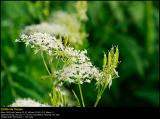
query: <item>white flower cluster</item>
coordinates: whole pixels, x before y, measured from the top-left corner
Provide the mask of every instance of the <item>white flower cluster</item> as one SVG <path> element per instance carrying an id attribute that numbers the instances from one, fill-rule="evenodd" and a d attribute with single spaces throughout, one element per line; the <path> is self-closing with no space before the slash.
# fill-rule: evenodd
<path id="1" fill-rule="evenodd" d="M 70 47 L 66 47 L 64 50 L 64 54 L 70 58 L 70 62 L 71 61 L 75 63 L 81 64 L 82 63 L 86 63 L 84 62 L 89 61 L 89 58 L 86 56 L 87 52 L 86 50 L 82 51 L 78 50 L 73 49 L 75 48 Z"/>
<path id="2" fill-rule="evenodd" d="M 33 100 L 32 100 L 28 98 L 29 99 L 17 99 L 14 103 L 9 106 L 10 107 L 51 107 L 48 105 L 42 104 Z"/>
<path id="3" fill-rule="evenodd" d="M 44 22 L 44 23 L 34 25 L 26 26 L 24 30 L 23 29 L 23 33 L 28 35 L 36 32 L 45 33 L 47 33 L 54 36 L 58 36 L 58 35 L 62 36 L 66 36 L 68 33 L 67 28 L 62 25 L 54 23 L 48 23 Z"/>
<path id="4" fill-rule="evenodd" d="M 81 84 L 85 82 L 90 83 L 92 79 L 98 79 L 99 74 L 99 70 L 95 67 L 89 62 L 84 62 L 86 63 L 78 64 L 72 64 L 68 66 L 63 68 L 62 70 L 56 71 L 56 77 L 63 82 L 75 83 L 79 83 Z"/>
<path id="5" fill-rule="evenodd" d="M 16 40 L 18 42 L 25 42 L 26 46 L 28 46 L 28 45 L 32 47 L 30 48 L 33 48 L 35 53 L 38 53 L 38 51 L 44 51 L 50 55 L 52 55 L 53 51 L 62 50 L 64 49 L 64 47 L 61 41 L 56 39 L 55 37 L 50 35 L 51 34 L 45 33 L 41 33 L 37 32 L 39 33 L 34 33 L 30 35 L 27 35 L 23 34 L 19 37 L 21 38 Z"/>

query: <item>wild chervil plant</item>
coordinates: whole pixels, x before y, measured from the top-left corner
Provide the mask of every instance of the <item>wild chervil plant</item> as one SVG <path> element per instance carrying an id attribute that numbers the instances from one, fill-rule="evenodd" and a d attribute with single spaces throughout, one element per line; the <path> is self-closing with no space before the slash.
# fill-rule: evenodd
<path id="1" fill-rule="evenodd" d="M 53 15 L 54 21 L 47 23 L 43 23 L 36 25 L 27 26 L 21 34 L 19 39 L 16 39 L 16 42 L 24 42 L 27 47 L 31 47 L 35 54 L 40 53 L 45 67 L 49 75 L 44 77 L 53 79 L 53 89 L 51 93 L 49 93 L 50 101 L 46 105 L 35 102 L 29 99 L 19 100 L 10 106 L 15 106 L 19 105 L 18 102 L 22 102 L 26 103 L 29 101 L 36 105 L 43 106 L 63 107 L 72 106 L 80 106 L 84 107 L 86 106 L 81 87 L 84 83 L 88 83 L 88 85 L 94 80 L 96 81 L 95 85 L 97 92 L 97 97 L 93 106 L 96 107 L 102 96 L 106 88 L 111 86 L 112 80 L 118 77 L 118 73 L 116 70 L 118 64 L 119 52 L 118 47 L 112 47 L 108 54 L 104 53 L 103 64 L 103 69 L 101 70 L 94 66 L 87 55 L 87 49 L 81 50 L 76 49 L 83 44 L 83 40 L 86 39 L 87 35 L 84 30 L 83 23 L 85 21 L 88 19 L 86 15 L 87 7 L 87 2 L 83 1 L 76 2 L 77 14 L 70 14 L 63 12 L 57 12 Z M 65 83 L 70 84 L 74 84 L 78 85 L 80 97 L 79 98 L 75 91 L 69 92 L 65 89 Z M 70 99 L 71 95 L 75 97 L 76 103 Z M 65 21 L 62 17 L 65 17 Z M 27 105 L 30 106 L 35 106 L 33 105 Z M 56 18 L 58 19 L 56 22 Z"/>

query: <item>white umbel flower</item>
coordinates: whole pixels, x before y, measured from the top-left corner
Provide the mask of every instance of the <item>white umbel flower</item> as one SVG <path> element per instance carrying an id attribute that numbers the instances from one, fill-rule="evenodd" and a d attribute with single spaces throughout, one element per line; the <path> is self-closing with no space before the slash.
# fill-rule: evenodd
<path id="1" fill-rule="evenodd" d="M 56 71 L 56 73 L 55 73 L 58 80 L 61 80 L 62 82 L 77 83 L 78 83 L 79 80 L 81 84 L 85 82 L 86 82 L 90 83 L 92 79 L 97 79 L 99 75 L 99 70 L 95 67 L 89 62 L 84 62 L 86 63 L 78 64 L 72 64 L 68 66 L 63 68 L 62 70 Z"/>
<path id="2" fill-rule="evenodd" d="M 28 45 L 32 47 L 30 48 L 34 48 L 36 54 L 39 51 L 44 51 L 50 55 L 51 55 L 53 50 L 55 51 L 56 50 L 60 50 L 64 49 L 64 47 L 61 41 L 62 40 L 57 40 L 55 37 L 50 35 L 51 34 L 45 33 L 35 32 L 37 33 L 30 34 L 32 35 L 27 35 L 23 34 L 20 36 L 20 40 L 16 40 L 16 41 L 25 42 L 26 46 L 28 46 Z"/>
<path id="3" fill-rule="evenodd" d="M 51 107 L 49 105 L 43 104 L 40 103 L 28 98 L 29 99 L 17 99 L 14 103 L 9 106 L 11 107 Z"/>
<path id="4" fill-rule="evenodd" d="M 81 50 L 75 50 L 75 49 L 70 47 L 66 47 L 64 50 L 64 54 L 65 54 L 70 57 L 70 59 L 72 62 L 81 64 L 87 61 L 89 61 L 89 58 L 85 55 L 87 54 L 87 50 L 79 51 Z"/>

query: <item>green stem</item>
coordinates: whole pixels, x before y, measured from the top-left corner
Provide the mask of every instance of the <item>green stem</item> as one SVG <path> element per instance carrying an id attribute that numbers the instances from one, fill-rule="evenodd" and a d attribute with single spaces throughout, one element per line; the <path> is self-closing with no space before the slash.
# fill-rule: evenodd
<path id="1" fill-rule="evenodd" d="M 41 54 L 43 61 L 44 64 L 47 71 L 50 76 L 51 76 L 51 74 L 49 70 L 45 60 L 44 58 L 43 51 Z"/>
<path id="2" fill-rule="evenodd" d="M 56 64 L 56 70 L 57 70 L 59 63 L 60 59 L 59 56 Z"/>
<path id="3" fill-rule="evenodd" d="M 101 98 L 100 96 L 97 96 L 96 103 L 95 101 L 94 107 L 96 107 L 98 105 L 99 101 Z"/>
<path id="4" fill-rule="evenodd" d="M 106 85 L 105 83 L 104 88 L 103 86 L 100 92 L 101 93 L 98 93 L 96 101 L 94 105 L 95 108 L 98 104 L 101 98 L 101 97 L 103 94 L 106 88 L 107 88 L 108 82 L 106 82 Z"/>
<path id="5" fill-rule="evenodd" d="M 78 104 L 78 106 L 81 106 L 80 102 L 78 98 L 78 97 L 74 91 L 73 89 L 72 91 L 74 95 L 76 100 L 77 100 Z"/>
<path id="6" fill-rule="evenodd" d="M 80 82 L 79 80 L 78 85 L 79 89 L 81 98 L 83 108 L 84 106 L 85 108 L 84 99 L 83 101 L 83 96 L 81 88 Z"/>

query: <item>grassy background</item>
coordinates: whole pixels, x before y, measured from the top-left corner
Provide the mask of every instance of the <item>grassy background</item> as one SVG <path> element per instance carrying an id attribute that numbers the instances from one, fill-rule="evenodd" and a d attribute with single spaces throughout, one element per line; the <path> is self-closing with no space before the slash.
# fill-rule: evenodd
<path id="1" fill-rule="evenodd" d="M 92 63 L 101 69 L 104 52 L 109 50 L 114 45 L 118 45 L 120 52 L 120 64 L 118 70 L 120 78 L 114 80 L 111 89 L 106 90 L 101 101 L 100 100 L 99 106 L 159 106 L 159 2 L 143 1 L 124 2 L 118 1 L 102 2 L 90 1 L 88 4 L 88 12 L 87 10 L 88 20 L 86 23 L 86 30 L 89 35 L 87 47 L 89 58 L 90 56 Z M 30 97 L 41 102 L 44 102 L 48 100 L 48 94 L 51 90 L 51 82 L 48 80 L 42 80 L 40 77 L 47 74 L 45 70 L 40 56 L 34 55 L 30 49 L 25 47 L 24 44 L 14 42 L 23 28 L 27 25 L 36 24 L 47 20 L 52 12 L 58 10 L 63 10 L 73 12 L 74 10 L 74 2 L 31 2 L 27 1 L 23 2 L 14 2 L 10 1 L 8 2 L 1 2 L 1 106 L 10 105 L 17 97 Z M 85 101 L 92 105 L 95 98 L 94 82 L 90 85 L 83 85 L 83 91 L 87 91 L 85 94 Z"/>

